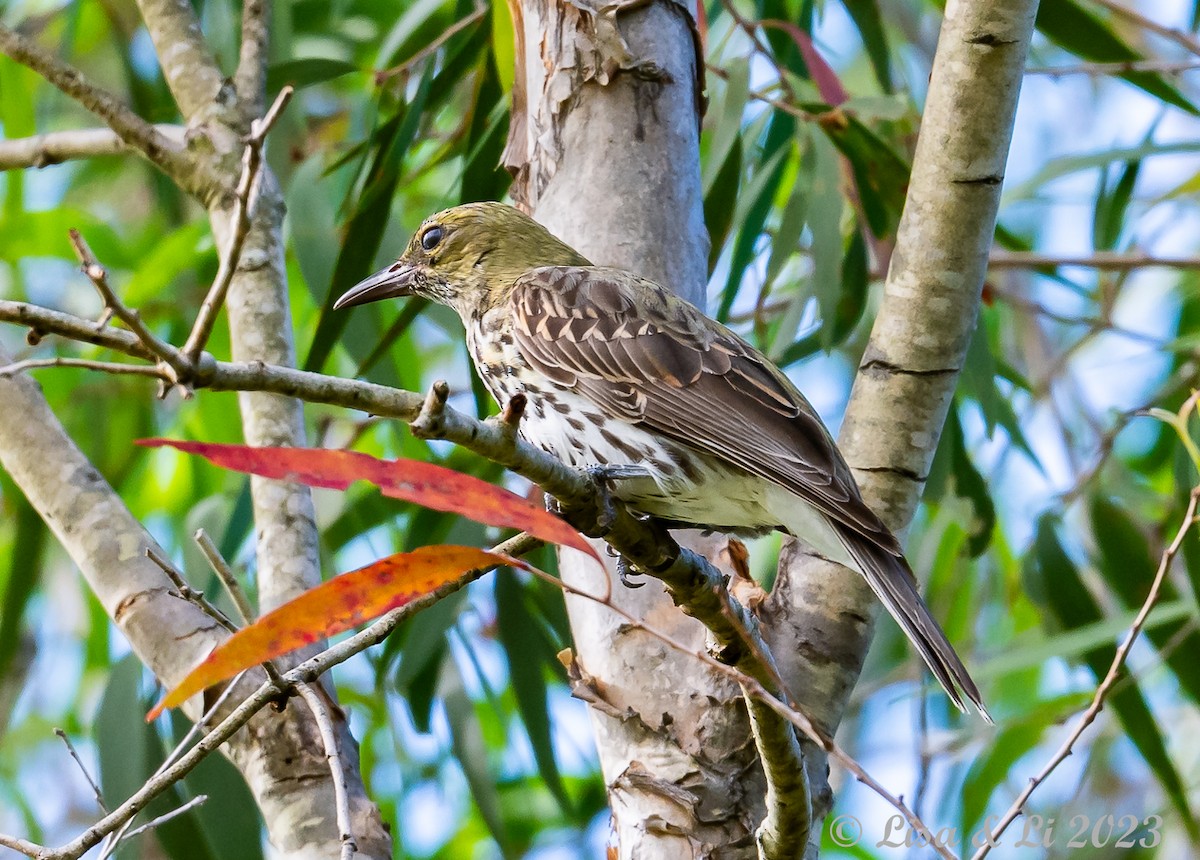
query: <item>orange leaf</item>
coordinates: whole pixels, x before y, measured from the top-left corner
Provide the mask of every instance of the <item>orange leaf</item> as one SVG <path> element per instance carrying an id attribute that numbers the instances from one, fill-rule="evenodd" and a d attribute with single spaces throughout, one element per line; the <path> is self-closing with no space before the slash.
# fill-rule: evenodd
<path id="1" fill-rule="evenodd" d="M 164 709 L 178 706 L 191 696 L 242 671 L 296 649 L 344 631 L 412 601 L 459 577 L 464 572 L 502 564 L 525 569 L 529 565 L 512 557 L 470 547 L 446 545 L 425 547 L 386 557 L 360 569 L 335 577 L 268 613 L 219 645 L 148 713 L 147 722 L 157 718 Z"/>
<path id="2" fill-rule="evenodd" d="M 458 514 L 491 526 L 519 529 L 546 541 L 578 549 L 600 560 L 595 551 L 579 533 L 562 519 L 516 494 L 471 476 L 435 464 L 405 459 L 385 461 L 366 454 L 347 450 L 246 446 L 146 438 L 136 443 L 146 447 L 170 447 L 189 453 L 198 454 L 227 469 L 318 487 L 344 490 L 357 480 L 365 480 L 378 486 L 384 495 L 419 504 L 432 509 Z"/>

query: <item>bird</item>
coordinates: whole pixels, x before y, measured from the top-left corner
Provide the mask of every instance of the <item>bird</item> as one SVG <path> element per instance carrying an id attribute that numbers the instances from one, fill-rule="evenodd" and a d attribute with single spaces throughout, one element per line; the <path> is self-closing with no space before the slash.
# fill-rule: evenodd
<path id="1" fill-rule="evenodd" d="M 480 202 L 448 208 L 425 219 L 398 260 L 360 282 L 336 299 L 335 310 L 409 295 L 448 305 L 462 317 L 469 351 L 479 376 L 501 407 L 520 392 L 528 402 L 519 431 L 526 440 L 570 466 L 610 475 L 613 494 L 640 516 L 657 518 L 669 527 L 693 527 L 745 536 L 781 530 L 805 542 L 818 554 L 860 573 L 915 647 L 952 702 L 966 712 L 965 698 L 991 723 L 976 684 L 921 597 L 898 540 L 862 498 L 851 471 L 815 410 L 788 377 L 747 341 L 665 287 L 624 269 L 596 266 L 522 211 L 499 202 Z"/>

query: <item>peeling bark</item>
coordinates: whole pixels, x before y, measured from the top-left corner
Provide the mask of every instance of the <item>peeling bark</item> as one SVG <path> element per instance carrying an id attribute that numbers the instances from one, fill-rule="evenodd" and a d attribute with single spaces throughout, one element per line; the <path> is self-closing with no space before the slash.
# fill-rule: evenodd
<path id="1" fill-rule="evenodd" d="M 517 9 L 518 77 L 505 164 L 515 173 L 514 198 L 559 236 L 599 264 L 624 267 L 671 286 L 694 303 L 703 305 L 709 245 L 703 221 L 698 152 L 700 108 L 696 38 L 692 20 L 684 7 L 671 1 L 619 3 L 600 12 L 563 0 L 531 0 Z M 757 856 L 753 833 L 764 815 L 764 786 L 740 690 L 691 657 L 672 650 L 642 631 L 627 629 L 613 613 L 593 603 L 567 597 L 579 669 L 588 684 L 575 692 L 592 703 L 593 723 L 621 858 L 751 858 Z M 609 570 L 614 603 L 679 640 L 703 648 L 703 627 L 677 609 L 655 580 L 636 590 L 623 588 Z M 564 551 L 560 566 L 569 583 L 592 591 L 601 590 L 594 564 Z M 724 542 L 713 539 L 699 549 L 716 563 Z"/>

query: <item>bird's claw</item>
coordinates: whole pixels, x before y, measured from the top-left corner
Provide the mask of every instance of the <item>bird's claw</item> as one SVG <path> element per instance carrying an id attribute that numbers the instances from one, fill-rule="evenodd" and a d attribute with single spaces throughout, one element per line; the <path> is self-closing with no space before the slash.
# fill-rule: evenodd
<path id="1" fill-rule="evenodd" d="M 628 588 L 640 588 L 644 586 L 645 582 L 635 582 L 631 580 L 631 577 L 644 575 L 633 567 L 624 556 L 618 555 L 616 566 L 616 571 L 621 584 Z"/>
<path id="2" fill-rule="evenodd" d="M 586 470 L 589 476 L 598 483 L 606 485 L 611 485 L 618 481 L 636 478 L 650 477 L 651 473 L 646 467 L 635 465 L 591 465 Z"/>

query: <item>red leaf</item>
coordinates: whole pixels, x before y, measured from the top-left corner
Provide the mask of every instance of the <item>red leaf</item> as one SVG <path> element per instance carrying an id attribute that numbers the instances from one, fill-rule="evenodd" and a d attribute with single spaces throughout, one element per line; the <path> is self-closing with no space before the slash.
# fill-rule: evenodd
<path id="1" fill-rule="evenodd" d="M 793 39 L 816 86 L 826 104 L 836 108 L 847 101 L 849 97 L 837 74 L 819 53 L 808 33 L 791 22 L 773 19 L 761 21 L 763 28 L 773 27 L 783 30 Z"/>
<path id="2" fill-rule="evenodd" d="M 167 447 L 202 456 L 224 468 L 276 479 L 293 481 L 310 486 L 344 490 L 356 481 L 365 480 L 379 487 L 386 496 L 416 503 L 432 509 L 458 514 L 488 525 L 521 530 L 546 541 L 574 548 L 599 558 L 592 546 L 570 525 L 544 508 L 509 491 L 468 475 L 430 463 L 404 459 L 385 461 L 363 453 L 344 450 L 247 446 L 154 439 L 137 441 L 144 447 Z"/>
<path id="3" fill-rule="evenodd" d="M 428 593 L 470 571 L 502 564 L 526 569 L 529 565 L 515 558 L 470 547 L 449 545 L 423 547 L 411 552 L 392 555 L 359 569 L 333 578 L 272 611 L 221 643 L 147 714 L 147 722 L 156 718 L 167 708 L 176 707 L 195 694 L 243 670 L 369 621 Z"/>

